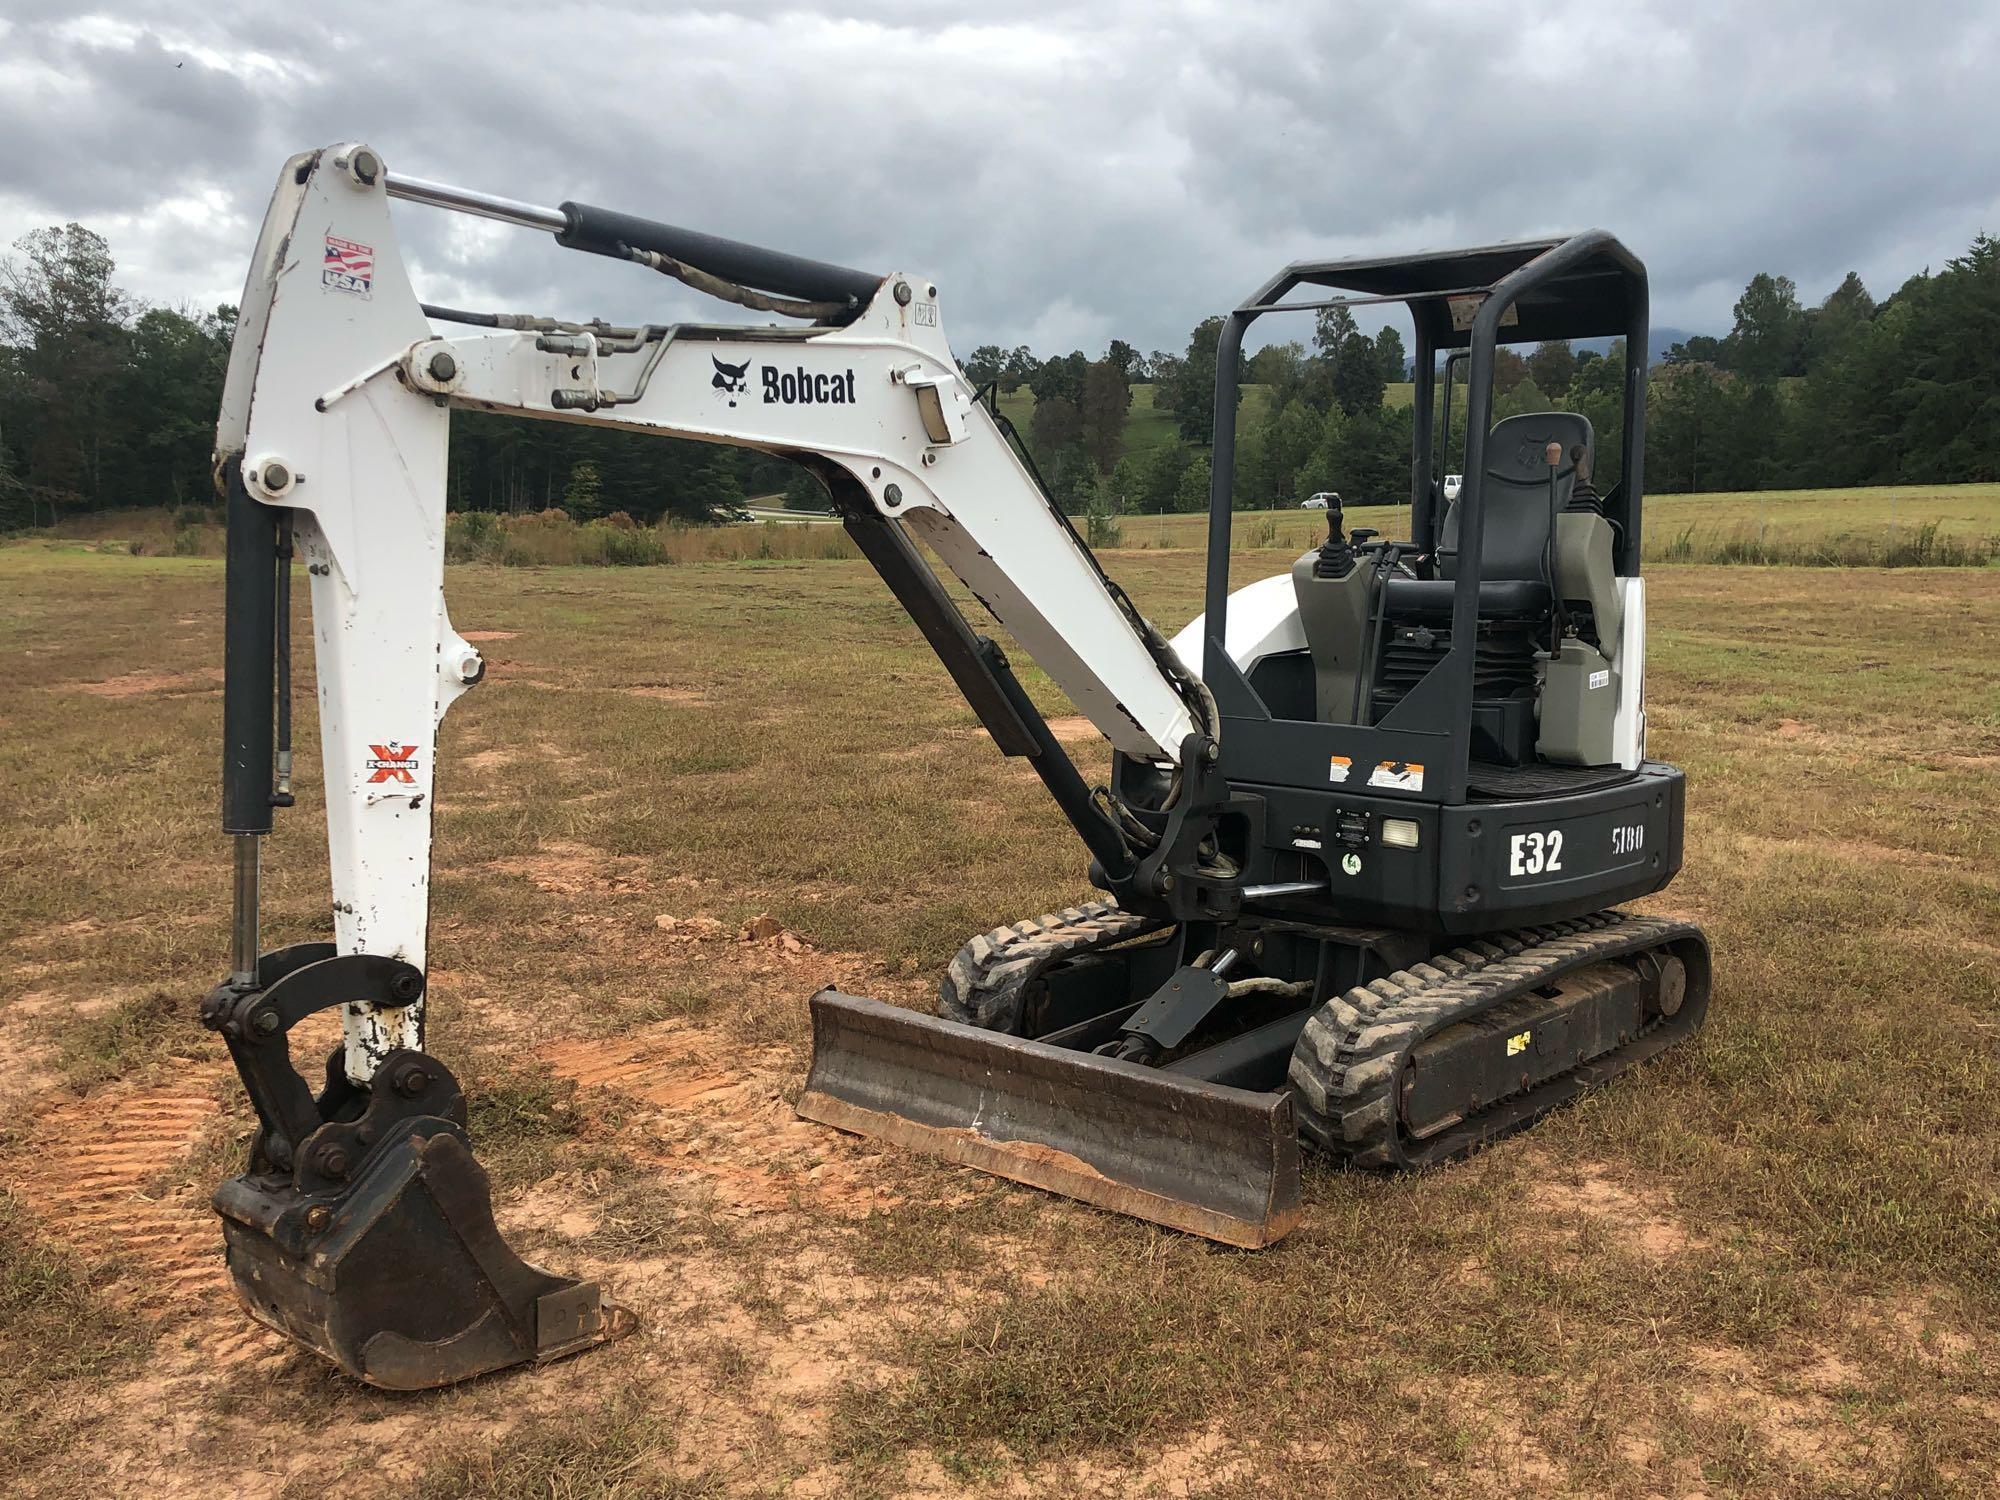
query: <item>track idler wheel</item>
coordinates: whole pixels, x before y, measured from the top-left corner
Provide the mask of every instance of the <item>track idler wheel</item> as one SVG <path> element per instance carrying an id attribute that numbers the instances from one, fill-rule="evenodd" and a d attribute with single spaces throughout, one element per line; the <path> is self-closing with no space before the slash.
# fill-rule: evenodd
<path id="1" fill-rule="evenodd" d="M 387 959 L 322 957 L 285 967 L 299 950 L 287 950 L 260 963 L 258 990 L 219 989 L 205 1003 L 202 1019 L 225 1036 L 262 1122 L 248 1171 L 223 1183 L 215 1194 L 233 1284 L 252 1315 L 369 1384 L 402 1391 L 439 1387 L 514 1365 L 560 1358 L 617 1337 L 634 1326 L 630 1314 L 606 1304 L 597 1283 L 559 1276 L 525 1262 L 506 1245 L 493 1219 L 489 1179 L 472 1154 L 461 1087 L 445 1065 L 423 1051 L 397 1050 L 382 1059 L 369 1090 L 348 1084 L 340 1049 L 329 1059 L 327 1087 L 315 1100 L 289 1063 L 283 1035 L 300 1016 L 353 997 L 409 967 Z"/>

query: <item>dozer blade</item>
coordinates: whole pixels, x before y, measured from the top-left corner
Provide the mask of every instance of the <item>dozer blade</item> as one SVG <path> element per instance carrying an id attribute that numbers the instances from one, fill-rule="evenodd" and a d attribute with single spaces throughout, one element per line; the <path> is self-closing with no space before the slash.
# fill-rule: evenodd
<path id="1" fill-rule="evenodd" d="M 1299 1149 L 1289 1093 L 1256 1093 L 940 1019 L 828 989 L 811 997 L 814 1055 L 798 1113 L 808 1119 L 978 1168 L 1012 1180 L 1245 1249 L 1265 1248 L 1291 1230 L 1299 1214 Z"/>

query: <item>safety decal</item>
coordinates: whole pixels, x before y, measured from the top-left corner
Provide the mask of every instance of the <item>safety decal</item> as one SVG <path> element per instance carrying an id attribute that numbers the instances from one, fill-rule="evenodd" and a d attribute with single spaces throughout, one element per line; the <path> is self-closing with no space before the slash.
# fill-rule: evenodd
<path id="1" fill-rule="evenodd" d="M 1347 782 L 1351 773 L 1352 763 L 1350 757 L 1333 754 L 1330 758 L 1329 773 L 1329 782 L 1338 784 Z"/>
<path id="2" fill-rule="evenodd" d="M 1420 763 L 1396 761 L 1382 761 L 1377 764 L 1369 778 L 1368 785 L 1372 787 L 1408 791 L 1422 791 L 1424 784 L 1424 765 Z"/>
<path id="3" fill-rule="evenodd" d="M 1361 856 L 1353 852 L 1348 852 L 1342 856 L 1341 865 L 1343 872 L 1350 876 L 1358 876 L 1363 868 Z"/>
<path id="4" fill-rule="evenodd" d="M 366 763 L 372 773 L 367 779 L 369 784 L 393 782 L 405 785 L 414 785 L 417 767 L 417 745 L 387 744 L 371 744 L 372 757 Z"/>
<path id="5" fill-rule="evenodd" d="M 372 247 L 327 233 L 324 239 L 322 286 L 364 297 L 371 296 L 374 255 Z"/>
<path id="6" fill-rule="evenodd" d="M 1526 1050 L 1531 1040 L 1532 1031 L 1524 1031 L 1506 1038 L 1506 1056 L 1511 1057 L 1518 1055 Z"/>

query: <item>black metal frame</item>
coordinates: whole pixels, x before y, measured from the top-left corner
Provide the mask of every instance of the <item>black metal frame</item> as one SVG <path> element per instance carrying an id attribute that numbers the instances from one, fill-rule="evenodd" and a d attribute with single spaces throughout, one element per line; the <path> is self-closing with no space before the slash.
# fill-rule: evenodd
<path id="1" fill-rule="evenodd" d="M 1622 577 L 1640 572 L 1648 296 L 1645 267 L 1615 237 L 1599 229 L 1559 238 L 1399 257 L 1294 263 L 1226 317 L 1218 343 L 1202 672 L 1229 727 L 1221 738 L 1228 780 L 1298 786 L 1323 784 L 1329 755 L 1347 755 L 1357 768 L 1384 761 L 1417 762 L 1428 768 L 1424 788 L 1392 795 L 1447 806 L 1466 802 L 1472 728 L 1465 708 L 1473 694 L 1484 506 L 1485 445 L 1491 424 L 1493 368 L 1497 344 L 1617 334 L 1628 340 L 1621 475 L 1605 509 L 1616 528 L 1615 567 Z M 1408 305 L 1416 328 L 1414 411 L 1411 471 L 1412 543 L 1432 570 L 1441 519 L 1441 483 L 1432 452 L 1436 354 L 1443 349 L 1469 348 L 1468 406 L 1451 649 L 1380 723 L 1363 726 L 1276 719 L 1225 651 L 1237 412 L 1243 339 L 1251 323 L 1266 313 L 1388 303 Z M 1356 293 L 1308 303 L 1282 300 L 1302 283 Z M 1469 330 L 1455 328 L 1450 304 L 1470 297 L 1480 301 Z"/>

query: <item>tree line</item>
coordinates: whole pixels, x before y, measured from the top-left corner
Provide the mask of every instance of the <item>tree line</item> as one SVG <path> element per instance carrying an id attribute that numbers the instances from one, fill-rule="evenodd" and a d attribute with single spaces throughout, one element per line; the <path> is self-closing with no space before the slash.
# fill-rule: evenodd
<path id="1" fill-rule="evenodd" d="M 1730 333 L 1678 342 L 1649 370 L 1647 488 L 1652 492 L 1994 481 L 2000 471 L 2000 242 L 1982 233 L 1962 256 L 1912 277 L 1879 304 L 1853 272 L 1819 303 L 1805 306 L 1792 279 L 1760 272 L 1735 303 Z M 1026 350 L 975 349 L 966 373 L 1007 393 L 1024 385 L 1036 395 L 1030 442 L 1060 500 L 1090 515 L 1206 508 L 1219 317 L 1195 327 L 1184 354 L 1139 356 L 1119 342 L 1094 364 L 1078 353 L 1038 364 Z M 1319 312 L 1312 341 L 1269 344 L 1243 360 L 1243 382 L 1261 391 L 1254 411 L 1240 411 L 1235 494 L 1241 508 L 1295 505 L 1317 491 L 1336 490 L 1349 502 L 1400 502 L 1408 497 L 1412 410 L 1385 394 L 1411 374 L 1401 338 L 1392 327 L 1369 339 L 1343 308 Z M 1615 474 L 1621 459 L 1627 350 L 1621 338 L 1600 349 L 1560 341 L 1496 351 L 1493 418 L 1552 408 L 1579 411 L 1593 422 L 1599 474 Z M 1122 452 L 1121 380 L 1149 381 L 1154 408 L 1174 415 L 1174 440 L 1133 456 Z M 1449 470 L 1463 466 L 1463 387 L 1455 394 Z"/>
<path id="2" fill-rule="evenodd" d="M 1744 287 L 1729 334 L 1678 342 L 1649 373 L 1647 488 L 1660 492 L 2000 479 L 2000 243 L 1982 233 L 1964 255 L 1912 277 L 1879 304 L 1854 273 L 1810 307 L 1788 277 L 1759 273 Z M 36 230 L 0 262 L 0 528 L 52 523 L 76 511 L 127 505 L 212 507 L 211 438 L 236 311 L 146 307 L 117 287 L 109 244 L 82 225 Z M 1055 496 L 1071 512 L 1096 517 L 1206 508 L 1220 318 L 1206 319 L 1178 355 L 1112 340 L 1100 358 L 980 345 L 962 363 L 975 385 L 1034 397 L 1024 439 Z M 1412 415 L 1407 398 L 1408 354 L 1393 327 L 1370 337 L 1342 307 L 1318 312 L 1310 342 L 1270 343 L 1244 358 L 1243 380 L 1258 398 L 1239 418 L 1236 495 L 1242 507 L 1292 506 L 1318 490 L 1337 490 L 1350 502 L 1392 502 L 1407 498 Z M 788 504 L 817 508 L 826 499 L 816 480 L 787 461 L 719 446 L 464 412 L 453 421 L 448 501 L 454 509 L 520 512 L 560 506 L 581 521 L 621 511 L 642 523 L 669 517 L 698 521 L 733 513 L 746 495 L 784 492 Z M 1602 350 L 1556 342 L 1496 355 L 1494 416 L 1557 408 L 1585 413 L 1598 433 L 1598 472 L 1615 473 L 1622 437 L 1623 341 Z M 1133 390 L 1144 386 L 1169 438 L 1129 452 Z M 1462 438 L 1462 391 L 1452 428 Z"/>
<path id="3" fill-rule="evenodd" d="M 0 530 L 52 524 L 79 512 L 123 506 L 166 506 L 206 514 L 216 505 L 211 467 L 215 425 L 237 309 L 227 305 L 208 312 L 143 305 L 116 285 L 113 257 L 103 236 L 75 223 L 31 232 L 0 263 Z M 521 512 L 560 506 L 581 521 L 621 511 L 646 524 L 668 516 L 701 522 L 734 511 L 748 494 L 777 492 L 800 470 L 789 461 L 722 446 L 461 412 L 451 422 L 448 502 L 452 509 Z"/>

